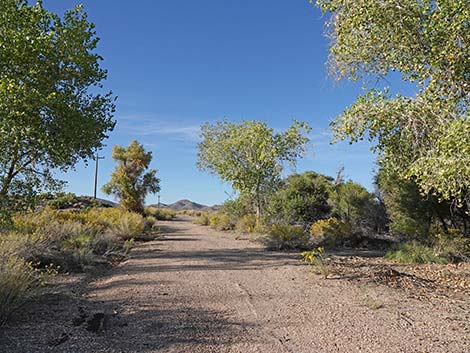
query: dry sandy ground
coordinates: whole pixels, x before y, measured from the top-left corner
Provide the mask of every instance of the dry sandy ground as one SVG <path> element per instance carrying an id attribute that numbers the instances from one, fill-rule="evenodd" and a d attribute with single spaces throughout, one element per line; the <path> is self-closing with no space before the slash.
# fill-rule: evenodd
<path id="1" fill-rule="evenodd" d="M 325 279 L 310 272 L 307 266 L 301 263 L 298 255 L 265 251 L 258 245 L 245 240 L 236 240 L 232 234 L 222 233 L 191 224 L 188 218 L 172 222 L 162 222 L 165 239 L 138 244 L 127 261 L 89 281 L 83 280 L 66 287 L 17 318 L 11 326 L 0 329 L 0 352 L 238 352 L 242 353 L 259 352 L 275 353 L 280 352 L 470 352 L 469 297 L 458 298 L 441 297 L 424 300 L 419 300 L 402 291 L 379 285 L 366 285 L 343 278 Z M 92 317 L 97 314 L 94 327 Z"/>

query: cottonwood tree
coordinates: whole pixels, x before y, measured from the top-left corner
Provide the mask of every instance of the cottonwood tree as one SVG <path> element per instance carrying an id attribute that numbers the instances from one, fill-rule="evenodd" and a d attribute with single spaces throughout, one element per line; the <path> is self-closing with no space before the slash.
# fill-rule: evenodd
<path id="1" fill-rule="evenodd" d="M 114 146 L 112 156 L 118 164 L 115 171 L 111 175 L 111 180 L 107 184 L 103 186 L 103 190 L 106 194 L 116 196 L 120 201 L 121 206 L 130 211 L 141 213 L 143 212 L 145 199 L 149 193 L 156 193 L 160 191 L 160 181 L 156 176 L 157 171 L 154 169 L 148 169 L 152 158 L 152 152 L 146 152 L 141 144 L 134 140 L 128 147 Z"/>
<path id="2" fill-rule="evenodd" d="M 469 114 L 470 92 L 470 8 L 468 0 L 386 0 L 382 1 L 362 0 L 317 0 L 316 4 L 332 17 L 328 23 L 328 34 L 331 40 L 329 66 L 335 77 L 366 81 L 372 78 L 382 78 L 394 71 L 400 73 L 403 79 L 416 85 L 418 92 L 415 96 L 392 95 L 386 90 L 369 90 L 332 122 L 337 139 L 348 139 L 353 142 L 366 138 L 374 142 L 379 153 L 379 161 L 382 172 L 416 182 L 422 193 L 436 196 L 441 200 L 449 201 L 460 208 L 470 209 L 470 119 Z"/>
<path id="3" fill-rule="evenodd" d="M 111 93 L 100 94 L 101 84 L 108 74 L 100 65 L 101 58 L 95 51 L 98 41 L 93 24 L 88 21 L 86 14 L 80 6 L 66 12 L 62 18 L 44 9 L 40 0 L 36 5 L 30 6 L 26 0 L 0 0 L 0 211 L 18 207 L 28 194 L 32 196 L 42 189 L 55 185 L 52 170 L 57 169 L 64 171 L 75 165 L 79 160 L 90 158 L 95 150 L 101 147 L 102 141 L 113 128 L 114 99 Z"/>
<path id="4" fill-rule="evenodd" d="M 307 124 L 296 122 L 289 128 L 283 132 L 277 133 L 265 123 L 258 121 L 244 121 L 238 124 L 225 120 L 212 124 L 206 124 L 201 127 L 201 141 L 198 146 L 198 158 L 197 165 L 199 169 L 218 176 L 225 182 L 230 183 L 233 189 L 252 200 L 254 210 L 259 221 L 264 210 L 267 195 L 278 185 L 285 162 L 295 165 L 297 159 L 304 155 L 309 140 L 306 135 L 310 130 Z"/>

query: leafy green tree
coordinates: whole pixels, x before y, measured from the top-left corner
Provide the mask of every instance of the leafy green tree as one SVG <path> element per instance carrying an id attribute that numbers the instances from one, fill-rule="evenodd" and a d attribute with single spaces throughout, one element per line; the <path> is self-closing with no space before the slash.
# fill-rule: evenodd
<path id="1" fill-rule="evenodd" d="M 270 200 L 268 210 L 270 221 L 276 223 L 298 224 L 307 227 L 317 220 L 328 217 L 331 210 L 329 202 L 330 193 L 333 187 L 333 179 L 329 177 L 313 172 L 306 172 L 302 174 L 295 174 L 291 175 L 284 180 L 279 191 L 274 194 Z"/>
<path id="2" fill-rule="evenodd" d="M 27 202 L 40 190 L 58 185 L 51 172 L 55 169 L 66 170 L 74 166 L 79 160 L 90 158 L 95 150 L 102 146 L 102 141 L 113 128 L 114 99 L 111 93 L 98 94 L 108 73 L 100 67 L 101 58 L 95 51 L 98 41 L 93 24 L 88 21 L 86 14 L 80 6 L 66 12 L 62 19 L 43 8 L 41 1 L 31 7 L 26 0 L 1 0 L 0 5 L 0 211 L 20 206 L 20 201 Z"/>
<path id="3" fill-rule="evenodd" d="M 391 233 L 415 237 L 421 237 L 429 234 L 432 223 L 433 215 L 431 202 L 424 197 L 420 192 L 419 188 L 414 182 L 400 179 L 395 175 L 388 174 L 383 170 L 379 170 L 376 181 L 383 195 L 384 200 L 391 222 L 390 227 Z"/>
<path id="4" fill-rule="evenodd" d="M 229 183 L 237 191 L 253 200 L 253 207 L 259 222 L 266 204 L 266 198 L 279 184 L 281 173 L 286 162 L 294 165 L 297 159 L 305 153 L 308 140 L 306 135 L 310 130 L 307 124 L 296 122 L 289 128 L 283 132 L 277 133 L 263 122 L 255 121 L 244 121 L 239 124 L 229 122 L 225 120 L 214 124 L 206 124 L 202 126 L 201 141 L 198 146 L 199 151 L 197 165 L 199 169 L 218 176 L 224 181 Z"/>
<path id="5" fill-rule="evenodd" d="M 409 180 L 402 180 L 395 175 L 387 173 L 385 169 L 380 169 L 377 177 L 376 182 L 381 192 L 390 220 L 390 229 L 393 233 L 403 235 L 414 237 L 425 238 L 433 233 L 448 233 L 450 229 L 458 230 L 465 235 L 469 235 L 469 218 L 465 208 L 459 207 L 448 201 L 441 200 L 437 197 L 431 194 L 423 195 L 415 181 Z"/>
<path id="6" fill-rule="evenodd" d="M 153 169 L 146 171 L 149 167 L 152 157 L 152 152 L 146 152 L 141 144 L 134 140 L 127 148 L 118 145 L 114 146 L 112 156 L 114 160 L 118 162 L 116 169 L 111 175 L 111 180 L 107 184 L 103 186 L 103 191 L 109 195 L 114 195 L 119 198 L 121 206 L 130 211 L 142 213 L 144 209 L 144 204 L 146 196 L 150 193 L 156 193 L 160 191 L 160 181 L 156 176 L 157 171 Z"/>
<path id="7" fill-rule="evenodd" d="M 352 142 L 366 138 L 374 142 L 379 153 L 380 166 L 400 178 L 414 181 L 424 194 L 431 194 L 469 209 L 470 201 L 470 121 L 469 114 L 470 92 L 470 7 L 467 0 L 404 0 L 400 1 L 390 0 L 379 1 L 365 0 L 317 0 L 316 4 L 332 16 L 328 24 L 328 33 L 331 39 L 329 65 L 333 74 L 339 79 L 343 78 L 367 80 L 374 77 L 381 78 L 394 71 L 400 73 L 403 79 L 417 86 L 418 92 L 415 96 L 409 97 L 401 95 L 393 96 L 386 90 L 372 90 L 361 96 L 334 121 L 333 128 L 338 139 L 348 139 Z"/>
<path id="8" fill-rule="evenodd" d="M 377 199 L 375 195 L 371 193 L 361 185 L 352 181 L 347 181 L 336 184 L 330 195 L 330 201 L 333 206 L 332 215 L 351 225 L 355 231 L 359 231 L 363 233 L 371 231 L 378 232 L 385 230 L 387 221 L 385 210 L 381 202 Z"/>

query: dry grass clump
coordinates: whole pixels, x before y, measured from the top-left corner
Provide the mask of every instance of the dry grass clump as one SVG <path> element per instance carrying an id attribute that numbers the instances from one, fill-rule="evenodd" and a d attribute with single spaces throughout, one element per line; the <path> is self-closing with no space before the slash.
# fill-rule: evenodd
<path id="1" fill-rule="evenodd" d="M 7 234 L 0 234 L 0 324 L 6 322 L 13 312 L 33 298 L 38 295 L 47 277 L 56 273 L 55 269 L 52 265 L 48 265 L 41 269 L 35 268 L 33 263 L 28 261 L 21 256 L 25 254 L 25 247 L 31 245 L 31 240 L 25 241 L 13 235 Z"/>

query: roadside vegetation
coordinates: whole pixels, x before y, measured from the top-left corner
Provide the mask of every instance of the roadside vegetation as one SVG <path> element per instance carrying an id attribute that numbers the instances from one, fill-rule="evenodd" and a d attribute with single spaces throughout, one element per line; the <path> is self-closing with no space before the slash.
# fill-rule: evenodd
<path id="1" fill-rule="evenodd" d="M 331 45 L 328 65 L 334 78 L 362 81 L 365 93 L 331 123 L 334 141 L 348 140 L 351 144 L 365 139 L 370 141 L 378 155 L 375 191 L 371 192 L 353 181 L 344 180 L 340 171 L 335 179 L 311 171 L 280 178 L 286 162 L 293 165 L 305 153 L 308 140 L 308 126 L 296 123 L 284 133 L 276 134 L 263 123 L 252 121 L 235 124 L 224 121 L 211 125 L 204 125 L 199 146 L 199 168 L 219 176 L 221 180 L 232 185 L 237 197 L 227 202 L 218 214 L 199 218 L 195 221 L 220 229 L 233 229 L 248 233 L 263 233 L 266 245 L 273 249 L 307 248 L 320 246 L 326 249 L 341 248 L 375 248 L 386 250 L 388 258 L 407 263 L 433 262 L 438 263 L 468 261 L 470 254 L 470 169 L 469 110 L 470 84 L 468 75 L 470 52 L 469 9 L 463 1 L 449 1 L 445 5 L 430 1 L 406 1 L 399 6 L 387 2 L 355 1 L 345 6 L 342 0 L 310 1 L 320 7 L 327 17 Z M 370 86 L 371 78 L 387 83 L 383 78 L 392 71 L 401 73 L 403 80 L 417 87 L 415 96 L 392 95 L 387 87 L 382 90 Z"/>
<path id="2" fill-rule="evenodd" d="M 61 273 L 89 271 L 95 266 L 109 264 L 123 259 L 136 240 L 156 236 L 158 231 L 154 226 L 154 220 L 118 207 L 94 207 L 66 209 L 54 199 L 50 205 L 33 212 L 13 214 L 10 228 L 0 231 L 0 322 L 6 321 L 15 310 L 44 290 L 50 276 Z"/>
<path id="3" fill-rule="evenodd" d="M 155 220 L 167 221 L 174 220 L 177 215 L 177 212 L 173 210 L 153 207 L 145 207 L 144 212 L 147 217 L 151 217 L 155 218 Z"/>

